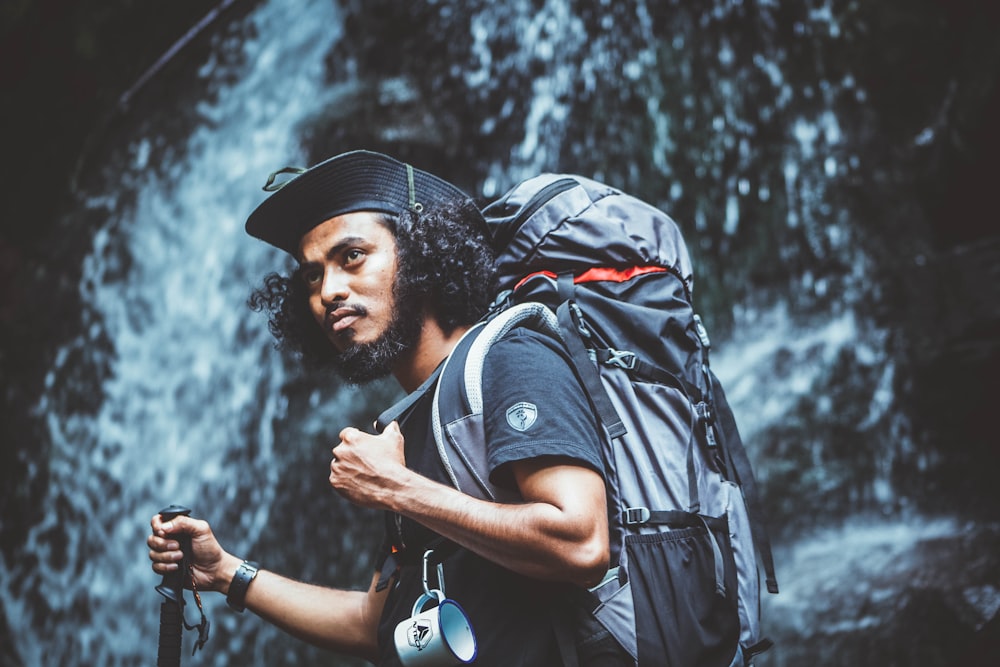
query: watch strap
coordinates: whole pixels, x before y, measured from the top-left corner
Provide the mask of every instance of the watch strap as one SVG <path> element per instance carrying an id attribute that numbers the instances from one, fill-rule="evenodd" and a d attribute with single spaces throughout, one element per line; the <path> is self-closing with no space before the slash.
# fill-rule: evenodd
<path id="1" fill-rule="evenodd" d="M 247 591 L 251 583 L 258 574 L 259 566 L 257 563 L 245 560 L 237 569 L 230 584 L 226 600 L 228 605 L 234 610 L 238 612 L 243 612 L 245 608 L 245 599 Z"/>

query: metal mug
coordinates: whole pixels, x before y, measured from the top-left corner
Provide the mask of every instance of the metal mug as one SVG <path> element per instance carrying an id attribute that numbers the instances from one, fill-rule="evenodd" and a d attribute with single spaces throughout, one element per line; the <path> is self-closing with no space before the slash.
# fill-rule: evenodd
<path id="1" fill-rule="evenodd" d="M 394 632 L 394 641 L 400 661 L 404 667 L 448 667 L 473 662 L 477 653 L 476 639 L 467 615 L 458 603 L 445 597 L 441 590 L 429 590 L 420 596 L 414 604 L 410 617 L 397 625 Z M 428 609 L 423 609 L 431 601 L 437 601 L 436 605 Z"/>

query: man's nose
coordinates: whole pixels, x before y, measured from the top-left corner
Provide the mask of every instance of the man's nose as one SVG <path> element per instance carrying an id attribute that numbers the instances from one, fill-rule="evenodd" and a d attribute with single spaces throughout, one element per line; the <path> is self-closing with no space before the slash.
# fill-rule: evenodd
<path id="1" fill-rule="evenodd" d="M 328 305 L 337 302 L 347 300 L 348 292 L 346 277 L 334 270 L 328 269 L 324 274 L 320 292 L 321 298 L 324 303 Z"/>

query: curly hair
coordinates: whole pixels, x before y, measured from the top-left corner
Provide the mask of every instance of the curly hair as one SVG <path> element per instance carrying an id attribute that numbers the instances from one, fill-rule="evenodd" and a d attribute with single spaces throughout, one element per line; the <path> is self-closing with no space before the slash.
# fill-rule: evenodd
<path id="1" fill-rule="evenodd" d="M 396 240 L 398 269 L 393 291 L 397 305 L 402 300 L 419 300 L 426 304 L 430 315 L 447 334 L 453 332 L 456 328 L 473 324 L 486 313 L 493 300 L 497 287 L 494 252 L 485 233 L 481 216 L 471 201 L 429 206 L 420 213 L 408 211 L 397 217 L 375 213 L 379 223 L 389 228 Z M 305 363 L 324 365 L 334 362 L 337 353 L 315 320 L 309 308 L 307 288 L 295 271 L 289 276 L 272 273 L 265 277 L 262 285 L 251 293 L 247 304 L 254 311 L 268 311 L 268 326 L 279 348 L 299 353 Z"/>

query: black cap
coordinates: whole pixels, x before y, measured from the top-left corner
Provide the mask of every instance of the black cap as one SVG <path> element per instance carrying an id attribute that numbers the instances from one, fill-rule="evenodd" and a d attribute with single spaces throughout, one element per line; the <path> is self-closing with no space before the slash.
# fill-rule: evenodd
<path id="1" fill-rule="evenodd" d="M 281 186 L 255 209 L 246 222 L 247 233 L 295 256 L 302 236 L 318 225 L 336 216 L 357 211 L 370 211 L 398 215 L 408 210 L 420 210 L 438 203 L 471 201 L 470 197 L 451 183 L 383 154 L 361 150 L 334 156 L 302 172 Z"/>

